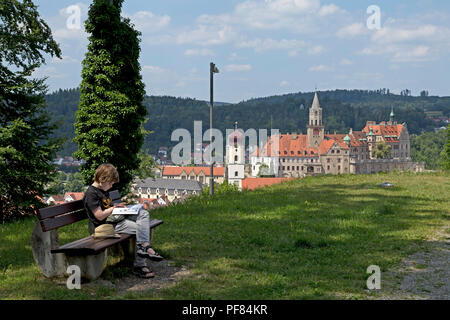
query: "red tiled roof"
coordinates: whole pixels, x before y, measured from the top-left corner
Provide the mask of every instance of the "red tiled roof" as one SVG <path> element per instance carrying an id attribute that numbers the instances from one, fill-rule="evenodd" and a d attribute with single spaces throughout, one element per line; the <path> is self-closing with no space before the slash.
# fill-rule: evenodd
<path id="1" fill-rule="evenodd" d="M 347 145 L 344 141 L 346 134 L 336 135 L 325 135 L 330 140 L 323 140 L 319 148 L 310 148 L 308 145 L 308 140 L 307 135 L 295 135 L 286 134 L 278 136 L 274 136 L 269 139 L 273 144 L 276 138 L 278 140 L 279 152 L 278 156 L 291 157 L 316 157 L 320 154 L 326 153 L 335 142 L 340 148 L 348 149 Z M 252 156 L 261 156 L 262 153 L 265 156 L 271 156 L 271 151 L 267 143 L 261 151 L 257 148 L 253 153 Z M 275 148 L 276 144 L 274 144 Z"/>
<path id="2" fill-rule="evenodd" d="M 278 184 L 284 181 L 292 180 L 294 178 L 246 178 L 242 180 L 242 189 L 252 190 L 266 186 L 272 185 L 274 184 Z"/>
<path id="3" fill-rule="evenodd" d="M 318 156 L 318 149 L 308 147 L 307 135 L 299 135 L 284 134 L 277 136 L 272 136 L 269 140 L 272 144 L 267 143 L 262 150 L 257 149 L 253 152 L 252 156 L 271 156 L 272 148 L 276 149 L 278 142 L 279 154 L 273 156 L 296 157 L 313 157 Z"/>
<path id="4" fill-rule="evenodd" d="M 319 146 L 319 150 L 321 155 L 326 154 L 330 149 L 336 142 L 335 140 L 323 140 Z"/>
<path id="5" fill-rule="evenodd" d="M 82 200 L 84 196 L 84 193 L 82 192 L 67 192 L 64 197 L 65 200 L 69 195 L 74 200 L 72 201 Z"/>
<path id="6" fill-rule="evenodd" d="M 201 171 L 206 176 L 210 176 L 210 167 L 179 167 L 165 166 L 162 173 L 162 176 L 177 176 L 181 175 L 183 171 L 188 175 L 190 175 L 193 171 L 195 175 L 199 175 Z M 213 170 L 213 175 L 221 177 L 225 176 L 225 168 L 223 167 L 214 167 Z"/>
<path id="7" fill-rule="evenodd" d="M 391 142 L 398 141 L 400 136 L 403 129 L 403 125 L 372 125 L 368 124 L 362 131 L 369 134 L 371 127 L 374 134 L 379 136 L 380 135 L 386 140 L 384 141 Z M 394 139 L 393 136 L 397 136 Z"/>
<path id="8" fill-rule="evenodd" d="M 63 196 L 58 194 L 59 195 L 50 196 L 53 198 L 54 202 L 62 202 L 60 201 L 64 202 L 64 198 Z"/>

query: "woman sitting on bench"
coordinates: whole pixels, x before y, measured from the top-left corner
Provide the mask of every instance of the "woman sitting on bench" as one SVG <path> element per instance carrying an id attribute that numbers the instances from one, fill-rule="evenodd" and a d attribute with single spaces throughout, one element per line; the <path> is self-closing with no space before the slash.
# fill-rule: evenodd
<path id="1" fill-rule="evenodd" d="M 108 223 L 113 225 L 116 232 L 119 233 L 136 235 L 136 241 L 137 247 L 133 270 L 133 273 L 139 277 L 147 279 L 154 277 L 153 273 L 147 266 L 146 259 L 160 262 L 163 258 L 150 247 L 150 218 L 147 210 L 141 209 L 137 215 L 128 215 L 119 219 L 113 219 L 117 216 L 111 216 L 114 209 L 126 206 L 123 203 L 114 205 L 110 205 L 112 201 L 108 192 L 115 183 L 119 182 L 119 175 L 117 170 L 112 164 L 101 164 L 95 172 L 94 182 L 87 190 L 83 199 L 84 204 L 89 218 L 96 228 L 101 225 Z"/>

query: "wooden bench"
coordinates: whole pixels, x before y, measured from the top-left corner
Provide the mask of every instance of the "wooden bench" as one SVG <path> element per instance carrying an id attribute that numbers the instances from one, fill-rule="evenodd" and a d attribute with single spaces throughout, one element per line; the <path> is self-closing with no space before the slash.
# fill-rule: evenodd
<path id="1" fill-rule="evenodd" d="M 33 256 L 36 262 L 46 277 L 52 278 L 66 275 L 67 267 L 71 265 L 76 265 L 80 267 L 82 277 L 91 280 L 97 279 L 101 274 L 106 266 L 106 259 L 109 251 L 115 255 L 123 257 L 134 258 L 135 246 L 135 235 L 121 234 L 120 239 L 111 238 L 109 239 L 94 239 L 92 235 L 93 234 L 94 230 L 93 224 L 89 222 L 89 229 L 91 236 L 86 237 L 70 243 L 60 246 L 58 238 L 58 229 L 89 218 L 88 217 L 82 200 L 79 200 L 41 209 L 36 212 L 38 218 L 32 234 L 32 246 Z M 161 220 L 150 220 L 150 242 L 152 241 L 154 229 L 164 222 Z M 120 192 L 113 190 L 110 194 L 114 204 L 121 202 Z"/>

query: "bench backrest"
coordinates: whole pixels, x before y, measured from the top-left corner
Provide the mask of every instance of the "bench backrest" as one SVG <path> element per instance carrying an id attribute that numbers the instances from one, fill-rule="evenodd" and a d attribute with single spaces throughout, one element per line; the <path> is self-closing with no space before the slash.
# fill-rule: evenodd
<path id="1" fill-rule="evenodd" d="M 59 205 L 54 206 L 41 209 L 37 212 L 37 215 L 41 225 L 42 231 L 45 232 L 63 227 L 71 224 L 88 218 L 84 205 L 83 200 L 78 200 Z M 120 192 L 116 190 L 109 192 L 113 204 L 121 202 Z"/>

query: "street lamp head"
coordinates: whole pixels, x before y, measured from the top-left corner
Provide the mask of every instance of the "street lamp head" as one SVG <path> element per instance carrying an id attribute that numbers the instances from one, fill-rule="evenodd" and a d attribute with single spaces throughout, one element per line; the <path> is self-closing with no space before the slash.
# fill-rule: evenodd
<path id="1" fill-rule="evenodd" d="M 214 63 L 212 63 L 210 64 L 211 68 L 211 73 L 219 73 L 219 70 Z"/>

